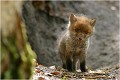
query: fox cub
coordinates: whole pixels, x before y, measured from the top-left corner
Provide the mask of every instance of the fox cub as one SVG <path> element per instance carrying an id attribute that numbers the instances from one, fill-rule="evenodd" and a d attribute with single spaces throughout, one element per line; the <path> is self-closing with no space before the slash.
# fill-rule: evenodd
<path id="1" fill-rule="evenodd" d="M 80 68 L 82 72 L 86 72 L 87 71 L 86 66 L 86 61 L 85 61 L 87 50 L 88 44 L 88 40 L 91 35 L 92 35 L 94 26 L 96 22 L 96 19 L 89 19 L 88 17 L 84 16 L 76 16 L 73 14 L 71 14 L 70 17 L 69 25 L 68 28 L 64 34 L 61 38 L 58 46 L 58 53 L 59 53 L 63 64 L 63 68 L 68 70 L 69 71 L 76 71 L 76 64 L 79 59 L 80 64 Z"/>

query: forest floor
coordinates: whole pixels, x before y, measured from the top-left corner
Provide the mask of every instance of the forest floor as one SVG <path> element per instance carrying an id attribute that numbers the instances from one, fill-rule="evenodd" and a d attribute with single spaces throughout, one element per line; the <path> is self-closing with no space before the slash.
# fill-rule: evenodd
<path id="1" fill-rule="evenodd" d="M 46 67 L 42 65 L 39 65 L 37 62 L 36 65 L 34 68 L 34 73 L 32 77 L 33 80 L 119 80 L 120 78 L 119 73 L 120 75 L 120 66 L 118 64 L 114 66 L 111 66 L 99 69 L 93 70 L 88 70 L 88 72 L 80 72 L 80 70 L 77 70 L 77 72 L 70 72 L 64 69 L 59 66 L 58 67 L 54 66 Z"/>

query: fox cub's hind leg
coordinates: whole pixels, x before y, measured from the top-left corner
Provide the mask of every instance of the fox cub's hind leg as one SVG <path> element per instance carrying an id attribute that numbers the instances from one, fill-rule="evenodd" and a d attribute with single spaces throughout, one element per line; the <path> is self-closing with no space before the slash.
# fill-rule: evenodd
<path id="1" fill-rule="evenodd" d="M 67 69 L 67 67 L 66 63 L 63 63 L 63 68 L 66 69 Z"/>

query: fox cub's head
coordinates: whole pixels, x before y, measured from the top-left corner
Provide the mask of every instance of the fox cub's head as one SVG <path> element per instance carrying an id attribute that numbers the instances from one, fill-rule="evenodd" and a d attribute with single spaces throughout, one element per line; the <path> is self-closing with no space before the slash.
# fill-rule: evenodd
<path id="1" fill-rule="evenodd" d="M 90 19 L 84 16 L 76 16 L 73 14 L 71 14 L 70 19 L 70 27 L 69 28 L 71 36 L 73 36 L 75 39 L 80 40 L 84 40 L 88 38 L 93 32 L 94 24 L 95 26 L 96 19 Z"/>

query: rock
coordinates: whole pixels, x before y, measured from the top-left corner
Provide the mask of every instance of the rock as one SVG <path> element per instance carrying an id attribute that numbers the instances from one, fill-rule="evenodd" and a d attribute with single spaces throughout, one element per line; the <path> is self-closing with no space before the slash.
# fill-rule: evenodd
<path id="1" fill-rule="evenodd" d="M 118 45 L 119 39 L 118 35 L 119 31 L 119 16 L 118 18 L 119 12 L 119 5 L 117 1 L 105 1 L 99 2 L 95 1 L 89 2 L 91 1 L 54 1 L 40 2 L 36 2 L 34 3 L 30 1 L 25 1 L 23 6 L 23 10 L 22 15 L 27 26 L 26 28 L 29 39 L 29 41 L 33 49 L 36 53 L 37 55 L 37 59 L 38 63 L 42 64 L 46 66 L 54 65 L 58 65 L 61 66 L 61 61 L 59 56 L 56 51 L 56 46 L 57 40 L 60 35 L 60 34 L 66 27 L 68 23 L 70 13 L 81 14 L 83 14 L 92 18 L 96 18 L 97 20 L 97 22 L 95 26 L 95 32 L 91 38 L 90 45 L 87 56 L 87 64 L 88 66 L 93 68 L 94 69 L 99 68 L 103 66 L 113 65 L 119 62 L 119 49 Z M 107 53 L 107 55 L 105 54 L 101 55 L 101 53 Z M 114 6 L 114 8 L 112 7 L 110 6 Z"/>

